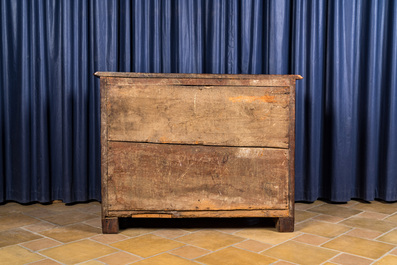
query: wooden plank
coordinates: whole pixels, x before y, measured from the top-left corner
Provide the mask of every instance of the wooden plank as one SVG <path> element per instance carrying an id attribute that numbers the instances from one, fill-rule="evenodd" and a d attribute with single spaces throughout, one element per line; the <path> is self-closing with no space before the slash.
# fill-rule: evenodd
<path id="1" fill-rule="evenodd" d="M 136 211 L 132 210 L 118 211 L 109 211 L 110 215 L 122 217 L 145 218 L 211 218 L 209 217 L 218 218 L 227 218 L 250 217 L 289 217 L 289 209 L 278 210 L 274 210 L 270 209 L 271 210 L 227 210 L 205 211 L 168 211 L 170 212 L 162 211 Z"/>
<path id="2" fill-rule="evenodd" d="M 108 87 L 108 122 L 109 130 L 108 134 L 109 140 L 160 143 L 216 145 L 225 146 L 256 146 L 282 148 L 288 148 L 289 136 L 289 115 L 290 87 L 230 87 L 218 86 L 214 87 L 192 86 L 168 86 L 126 85 L 118 86 L 114 85 Z"/>
<path id="3" fill-rule="evenodd" d="M 101 108 L 101 149 L 101 192 L 102 204 L 101 202 L 102 218 L 104 218 L 107 214 L 107 197 L 108 191 L 107 193 L 108 163 L 108 128 L 107 124 L 108 122 L 107 117 L 108 119 L 107 102 L 107 92 L 108 92 L 106 79 L 102 78 L 100 80 Z"/>
<path id="4" fill-rule="evenodd" d="M 135 78 L 147 78 L 154 79 L 158 78 L 163 79 L 167 79 L 171 78 L 176 79 L 215 79 L 213 78 L 220 79 L 250 79 L 273 80 L 289 79 L 291 80 L 302 79 L 301 75 L 265 75 L 243 74 L 192 74 L 170 73 L 146 73 L 124 72 L 97 72 L 93 74 L 98 77 L 103 77 L 126 78 L 130 79 Z"/>
<path id="5" fill-rule="evenodd" d="M 295 81 L 294 79 L 290 87 L 289 113 L 289 159 L 289 185 L 285 188 L 288 189 L 289 198 L 289 202 L 290 216 L 294 221 L 295 209 L 295 100 L 296 94 L 295 85 Z M 294 228 L 294 224 L 292 222 L 292 232 Z"/>
<path id="6" fill-rule="evenodd" d="M 288 78 L 275 78 L 271 79 L 267 78 L 224 78 L 219 78 L 212 76 L 212 78 L 174 78 L 170 77 L 164 78 L 132 78 L 110 77 L 107 78 L 110 85 L 114 86 L 123 85 L 140 85 L 163 86 L 228 86 L 244 86 L 257 87 L 280 86 L 289 86 L 292 80 Z"/>
<path id="7" fill-rule="evenodd" d="M 235 210 L 274 209 L 287 209 L 288 189 L 284 188 L 288 186 L 288 150 L 263 148 L 243 148 L 179 145 L 132 143 L 126 142 L 109 142 L 108 195 L 108 203 L 109 211 L 136 210 Z"/>

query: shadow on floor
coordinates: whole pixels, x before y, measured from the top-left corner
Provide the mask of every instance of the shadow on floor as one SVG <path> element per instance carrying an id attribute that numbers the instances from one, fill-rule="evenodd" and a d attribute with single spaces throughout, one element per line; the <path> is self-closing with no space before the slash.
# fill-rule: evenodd
<path id="1" fill-rule="evenodd" d="M 162 218 L 119 218 L 120 226 L 120 230 L 130 228 L 135 228 L 139 227 L 146 228 L 236 228 L 259 227 L 274 227 L 277 219 L 273 218 L 172 218 L 168 219 Z"/>

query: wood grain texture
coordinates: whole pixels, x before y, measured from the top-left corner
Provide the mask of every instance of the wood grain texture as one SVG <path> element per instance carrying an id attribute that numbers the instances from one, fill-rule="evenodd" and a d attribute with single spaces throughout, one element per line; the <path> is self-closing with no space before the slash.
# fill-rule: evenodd
<path id="1" fill-rule="evenodd" d="M 108 80 L 110 85 L 139 85 L 162 86 L 172 86 L 176 87 L 181 86 L 227 86 L 231 87 L 236 86 L 263 87 L 282 86 L 289 86 L 292 80 L 288 78 L 259 78 L 255 79 L 251 78 L 217 78 L 213 76 L 210 78 L 204 78 L 200 75 L 195 78 L 175 78 L 171 77 L 163 78 L 152 78 L 150 77 L 146 78 L 142 76 L 138 78 L 131 78 L 109 77 Z"/>
<path id="2" fill-rule="evenodd" d="M 282 217 L 278 218 L 276 225 L 276 228 L 278 232 L 294 232 L 294 218 L 293 216 L 291 217 Z"/>
<path id="3" fill-rule="evenodd" d="M 108 134 L 109 140 L 118 141 L 150 142 L 155 143 L 173 143 L 233 146 L 255 146 L 288 148 L 290 124 L 289 102 L 290 98 L 290 87 L 236 87 L 214 86 L 160 86 L 138 85 L 118 85 L 110 86 L 108 90 Z"/>
<path id="4" fill-rule="evenodd" d="M 265 75 L 243 74 L 191 74 L 169 73 L 146 73 L 124 72 L 96 72 L 94 75 L 98 77 L 102 77 L 110 79 L 119 79 L 130 80 L 135 83 L 139 79 L 148 79 L 155 80 L 163 82 L 177 82 L 174 84 L 180 84 L 189 80 L 194 80 L 193 82 L 204 80 L 214 80 L 218 83 L 229 84 L 227 83 L 222 83 L 232 81 L 231 85 L 236 82 L 240 84 L 247 85 L 243 82 L 249 81 L 249 84 L 255 86 L 255 84 L 259 84 L 261 87 L 264 83 L 273 86 L 275 83 L 279 86 L 289 85 L 290 81 L 294 81 L 298 79 L 302 79 L 301 75 Z M 209 86 L 211 81 L 205 81 Z M 120 82 L 119 80 L 116 82 Z"/>
<path id="5" fill-rule="evenodd" d="M 288 191 L 289 197 L 289 207 L 290 212 L 289 216 L 294 220 L 295 200 L 295 118 L 296 114 L 295 109 L 296 100 L 295 102 L 296 95 L 295 84 L 296 80 L 291 80 L 290 90 L 289 109 L 289 173 L 288 171 L 289 179 Z M 294 224 L 292 224 L 292 232 L 294 228 Z"/>
<path id="6" fill-rule="evenodd" d="M 188 74 L 127 73 L 96 72 L 96 76 L 100 77 L 101 95 L 101 144 L 102 210 L 103 233 L 118 233 L 118 217 L 151 218 L 238 217 L 277 217 L 277 231 L 294 231 L 295 133 L 295 81 L 303 78 L 298 75 L 244 75 Z"/>
<path id="7" fill-rule="evenodd" d="M 109 210 L 220 210 L 259 209 L 287 209 L 288 189 L 282 187 L 288 187 L 288 150 L 260 148 L 242 148 L 175 145 L 132 143 L 122 142 L 109 142 L 108 195 L 108 204 Z"/>
<path id="8" fill-rule="evenodd" d="M 122 217 L 145 218 L 212 218 L 226 218 L 249 217 L 256 217 L 260 218 L 262 217 L 266 218 L 271 217 L 289 217 L 290 213 L 289 209 L 275 210 L 270 209 L 266 210 L 207 210 L 209 211 L 196 210 L 182 211 L 184 210 L 176 211 L 166 211 L 142 210 L 138 211 L 132 210 L 119 210 L 115 211 L 111 210 L 109 212 L 110 215 Z"/>
<path id="9" fill-rule="evenodd" d="M 119 231 L 119 222 L 118 217 L 106 217 L 102 218 L 102 233 L 105 234 L 117 234 Z"/>
<path id="10" fill-rule="evenodd" d="M 107 215 L 107 197 L 108 191 L 107 193 L 108 161 L 108 124 L 107 117 L 108 119 L 107 106 L 107 79 L 100 79 L 100 83 L 101 105 L 101 135 L 101 188 L 102 208 L 101 206 L 102 212 L 102 219 Z"/>

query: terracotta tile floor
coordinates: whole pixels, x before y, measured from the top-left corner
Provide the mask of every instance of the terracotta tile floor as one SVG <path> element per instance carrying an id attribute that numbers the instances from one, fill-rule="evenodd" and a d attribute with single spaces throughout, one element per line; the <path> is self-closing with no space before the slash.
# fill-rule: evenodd
<path id="1" fill-rule="evenodd" d="M 384 203 L 376 201 L 369 203 L 354 201 L 344 204 L 331 204 L 320 201 L 312 203 L 296 203 L 295 233 L 276 233 L 272 219 L 246 218 L 230 219 L 122 219 L 120 233 L 116 235 L 102 235 L 100 227 L 100 203 L 96 202 L 67 205 L 59 202 L 48 205 L 35 204 L 29 205 L 22 205 L 12 202 L 0 205 L 0 264 L 16 265 L 21 264 L 120 264 L 159 264 L 163 265 L 206 264 L 214 265 L 233 264 L 239 265 L 250 264 L 351 264 L 355 265 L 368 264 L 397 264 L 397 203 Z"/>

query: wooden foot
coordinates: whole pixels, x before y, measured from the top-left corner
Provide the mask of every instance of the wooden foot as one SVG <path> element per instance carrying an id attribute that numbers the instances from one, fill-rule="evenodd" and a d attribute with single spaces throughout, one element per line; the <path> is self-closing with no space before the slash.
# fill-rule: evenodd
<path id="1" fill-rule="evenodd" d="M 119 222 L 117 217 L 105 217 L 107 218 L 102 218 L 102 233 L 105 234 L 117 234 L 119 231 Z"/>
<path id="2" fill-rule="evenodd" d="M 278 232 L 293 232 L 294 230 L 294 217 L 279 217 L 276 224 L 276 228 Z"/>

